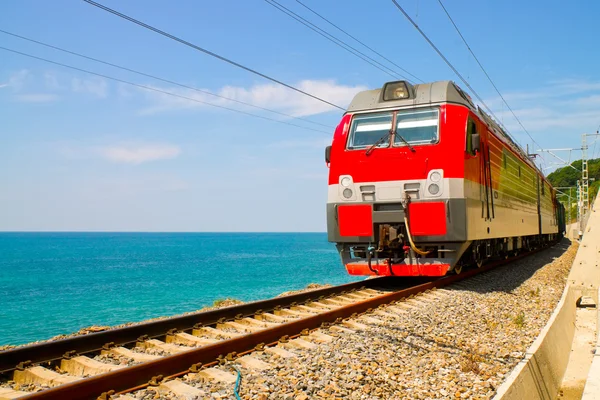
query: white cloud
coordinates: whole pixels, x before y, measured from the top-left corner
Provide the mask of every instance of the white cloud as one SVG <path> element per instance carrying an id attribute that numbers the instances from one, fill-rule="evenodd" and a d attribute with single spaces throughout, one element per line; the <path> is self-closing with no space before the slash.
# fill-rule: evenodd
<path id="1" fill-rule="evenodd" d="M 71 88 L 73 92 L 77 93 L 81 93 L 90 94 L 99 98 L 103 98 L 107 97 L 108 93 L 108 84 L 104 79 L 96 77 L 96 78 L 87 79 L 73 78 L 71 80 Z"/>
<path id="2" fill-rule="evenodd" d="M 23 94 L 15 95 L 14 97 L 17 101 L 21 102 L 30 103 L 44 103 L 56 101 L 60 98 L 58 95 L 45 93 L 32 93 L 28 94 Z"/>
<path id="3" fill-rule="evenodd" d="M 286 113 L 298 117 L 318 114 L 335 110 L 337 109 L 317 100 L 274 83 L 270 84 L 255 85 L 249 88 L 228 86 L 222 88 L 216 92 L 221 96 Z M 189 89 L 173 88 L 156 88 L 161 90 L 172 92 L 190 99 L 180 98 L 161 93 L 146 91 L 148 98 L 156 104 L 143 110 L 142 113 L 148 114 L 177 109 L 191 109 L 210 106 L 198 102 L 207 102 L 223 106 L 250 109 L 234 102 Z M 332 80 L 304 80 L 293 85 L 301 90 L 340 106 L 345 107 L 357 92 L 365 90 L 365 86 L 351 86 L 341 85 Z"/>
<path id="4" fill-rule="evenodd" d="M 29 71 L 25 69 L 23 69 L 11 75 L 7 84 L 9 86 L 13 88 L 13 90 L 18 91 L 25 85 L 26 81 L 30 79 L 31 75 Z"/>
<path id="5" fill-rule="evenodd" d="M 600 82 L 579 80 L 563 80 L 549 82 L 540 88 L 526 91 L 505 91 L 503 95 L 516 115 L 530 133 L 537 133 L 536 141 L 542 142 L 540 134 L 570 135 L 595 130 L 600 122 Z M 499 118 L 512 133 L 516 133 L 523 136 L 526 141 L 530 141 L 512 114 L 498 97 L 485 100 Z"/>
<path id="6" fill-rule="evenodd" d="M 267 145 L 268 148 L 285 149 L 309 148 L 314 149 L 323 149 L 327 146 L 331 144 L 331 138 L 320 138 L 318 139 L 296 140 L 290 140 L 275 142 Z M 333 129 L 332 132 L 333 135 Z"/>
<path id="7" fill-rule="evenodd" d="M 55 73 L 51 72 L 48 72 L 44 73 L 44 79 L 45 87 L 50 90 L 58 90 L 63 89 L 63 87 L 59 81 L 58 77 Z"/>
<path id="8" fill-rule="evenodd" d="M 171 159 L 178 157 L 181 153 L 181 149 L 179 146 L 167 144 L 131 144 L 127 145 L 120 145 L 104 147 L 98 149 L 99 155 L 108 160 L 119 163 L 135 164 L 139 164 L 152 161 Z"/>
<path id="9" fill-rule="evenodd" d="M 6 84 L 0 84 L 0 88 L 8 87 L 9 86 L 8 83 L 4 83 Z"/>

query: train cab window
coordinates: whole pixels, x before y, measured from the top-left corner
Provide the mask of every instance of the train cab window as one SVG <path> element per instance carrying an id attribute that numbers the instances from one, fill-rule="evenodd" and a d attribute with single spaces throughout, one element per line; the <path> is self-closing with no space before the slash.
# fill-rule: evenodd
<path id="1" fill-rule="evenodd" d="M 506 169 L 507 167 L 507 159 L 506 154 L 503 154 L 502 163 L 503 161 L 503 168 Z"/>
<path id="2" fill-rule="evenodd" d="M 379 140 L 381 141 L 378 147 L 389 147 L 389 140 L 380 140 L 384 136 L 389 133 L 392 129 L 393 113 L 365 114 L 354 116 L 351 127 L 349 140 L 348 143 L 348 149 L 362 149 L 372 145 Z"/>
<path id="3" fill-rule="evenodd" d="M 469 117 L 467 124 L 467 130 L 466 147 L 466 152 L 472 155 L 474 155 L 477 153 L 473 150 L 472 139 L 472 135 L 478 133 L 475 121 L 470 118 Z"/>
<path id="4" fill-rule="evenodd" d="M 398 111 L 396 117 L 396 126 L 394 142 L 394 146 L 406 146 L 405 140 L 411 144 L 429 144 L 437 142 L 438 138 L 438 122 L 439 118 L 437 109 L 427 109 L 416 111 Z"/>

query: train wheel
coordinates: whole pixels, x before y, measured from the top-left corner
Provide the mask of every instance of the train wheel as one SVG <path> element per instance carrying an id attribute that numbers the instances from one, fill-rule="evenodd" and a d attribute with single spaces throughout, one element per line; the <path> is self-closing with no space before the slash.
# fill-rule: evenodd
<path id="1" fill-rule="evenodd" d="M 482 267 L 484 263 L 484 259 L 480 258 L 481 259 L 477 259 L 476 262 L 477 268 L 481 268 Z"/>
<path id="2" fill-rule="evenodd" d="M 463 268 L 462 264 L 458 264 L 458 262 L 454 267 L 453 272 L 457 275 L 461 273 Z"/>

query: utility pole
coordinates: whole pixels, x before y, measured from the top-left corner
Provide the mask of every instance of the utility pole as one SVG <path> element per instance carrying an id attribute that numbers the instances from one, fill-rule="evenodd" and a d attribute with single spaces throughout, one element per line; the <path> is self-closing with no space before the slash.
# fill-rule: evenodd
<path id="1" fill-rule="evenodd" d="M 598 131 L 593 134 L 582 134 L 582 148 L 576 148 L 544 149 L 538 149 L 539 152 L 546 152 L 558 160 L 563 164 L 572 168 L 579 172 L 579 170 L 571 165 L 571 152 L 575 150 L 582 150 L 582 159 L 581 180 L 577 180 L 577 188 L 576 192 L 577 196 L 577 218 L 580 237 L 583 231 L 584 218 L 589 208 L 589 176 L 587 152 L 588 148 L 587 137 L 595 137 L 594 141 L 599 139 L 600 135 Z M 569 157 L 568 161 L 563 159 L 553 152 L 557 151 L 569 151 Z M 560 165 L 559 163 L 555 163 L 555 165 Z"/>
<path id="2" fill-rule="evenodd" d="M 587 137 L 590 136 L 596 137 L 593 141 L 597 140 L 600 135 L 598 131 L 594 134 L 582 134 L 582 185 L 582 203 L 583 213 L 587 212 L 589 208 L 589 181 L 588 168 L 587 149 L 588 151 Z"/>
<path id="3" fill-rule="evenodd" d="M 571 222 L 572 214 L 572 189 L 577 189 L 577 187 L 573 186 L 569 186 L 571 187 L 555 187 L 555 188 L 559 194 L 564 196 L 568 196 L 568 208 L 567 206 L 568 214 L 568 220 L 569 224 Z M 567 193 L 563 192 L 562 190 L 566 190 L 567 189 L 570 191 Z"/>

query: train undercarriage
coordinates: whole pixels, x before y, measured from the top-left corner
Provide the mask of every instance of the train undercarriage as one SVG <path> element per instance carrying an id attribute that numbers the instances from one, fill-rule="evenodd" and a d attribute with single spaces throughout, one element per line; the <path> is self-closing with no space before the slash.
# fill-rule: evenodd
<path id="1" fill-rule="evenodd" d="M 547 234 L 486 239 L 467 241 L 443 242 L 415 242 L 404 224 L 379 224 L 375 232 L 375 241 L 370 243 L 338 243 L 337 248 L 349 273 L 353 275 L 441 276 L 450 272 L 458 274 L 466 267 L 481 267 L 489 261 L 507 258 L 539 249 L 559 239 L 559 234 Z"/>

